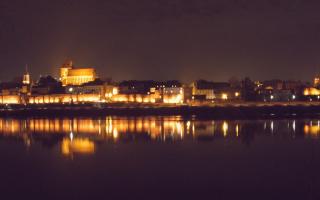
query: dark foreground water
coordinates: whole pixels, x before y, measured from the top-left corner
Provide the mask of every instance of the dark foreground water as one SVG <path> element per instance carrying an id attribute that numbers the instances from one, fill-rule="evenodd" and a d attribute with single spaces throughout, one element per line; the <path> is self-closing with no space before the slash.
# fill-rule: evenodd
<path id="1" fill-rule="evenodd" d="M 177 117 L 158 117 L 130 118 L 104 117 L 106 118 L 42 119 L 0 119 L 0 199 L 161 199 L 320 199 L 320 119 L 280 120 L 220 121 L 188 119 Z"/>

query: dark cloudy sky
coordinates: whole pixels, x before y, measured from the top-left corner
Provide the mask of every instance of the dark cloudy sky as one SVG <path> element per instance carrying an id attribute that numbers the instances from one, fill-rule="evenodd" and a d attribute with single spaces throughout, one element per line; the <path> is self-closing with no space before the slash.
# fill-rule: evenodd
<path id="1" fill-rule="evenodd" d="M 275 78 L 308 80 L 320 71 L 320 2 L 316 0 L 100 0 L 64 0 L 27 0 L 0 0 L 0 65 L 1 69 L 0 80 L 7 80 L 11 77 L 21 75 L 25 64 L 30 65 L 32 76 L 37 77 L 41 74 L 52 74 L 57 75 L 59 65 L 67 58 L 72 58 L 77 66 L 96 66 L 98 72 L 101 77 L 111 77 L 116 80 L 129 79 L 180 79 L 184 81 L 201 78 L 218 81 L 227 80 L 232 76 L 242 77 L 249 76 L 255 79 L 270 79 Z"/>

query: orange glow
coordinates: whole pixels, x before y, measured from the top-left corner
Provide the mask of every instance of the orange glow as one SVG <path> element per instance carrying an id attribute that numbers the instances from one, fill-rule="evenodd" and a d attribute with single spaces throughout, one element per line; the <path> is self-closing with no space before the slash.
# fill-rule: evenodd
<path id="1" fill-rule="evenodd" d="M 310 96 L 308 95 L 315 96 L 320 95 L 320 90 L 319 90 L 315 88 L 305 88 L 303 94 L 306 96 Z"/>
<path id="2" fill-rule="evenodd" d="M 62 154 L 67 155 L 67 156 L 75 153 L 82 154 L 91 154 L 95 152 L 95 146 L 94 142 L 93 142 L 88 139 L 81 139 L 77 138 L 72 140 L 68 139 L 64 139 L 62 142 L 61 147 Z"/>
<path id="3" fill-rule="evenodd" d="M 224 93 L 223 93 L 221 97 L 223 100 L 227 100 L 228 99 L 228 95 Z"/>
<path id="4" fill-rule="evenodd" d="M 225 137 L 234 136 L 232 135 L 239 136 L 241 133 L 241 127 L 237 122 L 217 121 L 207 121 L 203 122 L 195 121 L 182 121 L 178 118 L 166 117 L 161 117 L 161 121 L 158 117 L 141 117 L 127 118 L 107 117 L 104 119 L 79 118 L 71 119 L 53 119 L 31 118 L 27 120 L 22 120 L 0 119 L 0 134 L 6 135 L 41 134 L 60 134 L 64 136 L 61 147 L 65 153 L 63 154 L 69 154 L 81 152 L 81 150 L 77 150 L 83 143 L 85 147 L 90 142 L 105 140 L 118 141 L 122 139 L 125 139 L 127 134 L 147 134 L 149 140 L 166 140 L 170 138 L 170 140 L 182 140 L 186 137 L 192 137 L 196 138 L 202 135 L 216 135 L 220 134 Z M 320 132 L 317 126 L 306 125 L 304 129 L 305 134 L 315 136 Z M 85 137 L 90 137 L 90 139 L 78 139 L 78 135 Z"/>
<path id="5" fill-rule="evenodd" d="M 183 96 L 182 94 L 168 95 L 165 94 L 163 97 L 163 102 L 166 103 L 170 103 L 174 104 L 183 103 Z"/>
<path id="6" fill-rule="evenodd" d="M 320 133 L 320 127 L 317 125 L 305 125 L 304 128 L 304 132 L 305 134 L 310 136 L 313 137 L 319 137 Z"/>
<path id="7" fill-rule="evenodd" d="M 52 95 L 44 95 L 30 96 L 28 102 L 31 104 L 43 104 L 58 103 L 62 103 L 81 102 L 100 102 L 101 100 L 101 96 L 98 94 L 54 94 Z"/>
<path id="8" fill-rule="evenodd" d="M 1 97 L 0 95 L 0 100 L 1 104 L 17 104 L 21 103 L 20 98 L 20 96 L 16 95 L 2 95 Z"/>
<path id="9" fill-rule="evenodd" d="M 225 120 L 222 125 L 222 129 L 224 137 L 228 136 L 227 135 L 228 129 L 228 124 Z"/>

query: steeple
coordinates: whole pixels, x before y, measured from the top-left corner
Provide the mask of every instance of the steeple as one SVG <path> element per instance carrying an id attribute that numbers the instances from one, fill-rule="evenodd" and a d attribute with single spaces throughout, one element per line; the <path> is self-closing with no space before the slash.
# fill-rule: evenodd
<path id="1" fill-rule="evenodd" d="M 30 75 L 28 71 L 28 65 L 26 65 L 25 68 L 25 72 L 23 76 L 23 80 L 22 83 L 28 85 L 30 84 Z"/>

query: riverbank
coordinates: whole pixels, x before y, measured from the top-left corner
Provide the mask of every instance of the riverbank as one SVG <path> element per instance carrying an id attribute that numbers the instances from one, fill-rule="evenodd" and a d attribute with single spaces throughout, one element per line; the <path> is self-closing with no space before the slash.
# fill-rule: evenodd
<path id="1" fill-rule="evenodd" d="M 295 118 L 320 117 L 320 103 L 316 102 L 306 102 L 274 103 L 257 102 L 253 103 L 230 103 L 203 105 L 181 105 L 147 104 L 110 103 L 106 104 L 74 104 L 26 105 L 9 105 L 0 107 L 0 117 L 59 117 L 68 116 L 66 117 L 81 116 L 90 117 L 111 115 L 116 116 L 138 116 L 159 115 L 157 116 L 179 115 L 187 118 L 194 117 L 201 118 L 224 119 L 244 119 L 267 118 Z"/>

